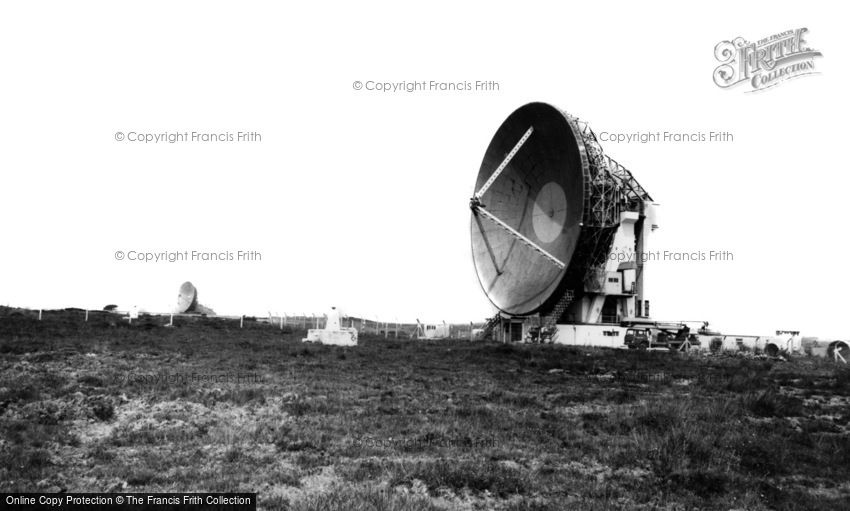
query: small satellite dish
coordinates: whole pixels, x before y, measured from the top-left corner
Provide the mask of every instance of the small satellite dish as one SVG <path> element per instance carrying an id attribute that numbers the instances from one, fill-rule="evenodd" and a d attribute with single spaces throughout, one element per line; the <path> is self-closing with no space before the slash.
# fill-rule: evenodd
<path id="1" fill-rule="evenodd" d="M 198 303 L 198 292 L 196 287 L 190 282 L 188 281 L 183 283 L 180 287 L 178 294 L 177 306 L 175 312 L 180 314 L 185 313 L 193 313 L 209 315 L 216 315 L 213 310 Z"/>
<path id="2" fill-rule="evenodd" d="M 181 313 L 194 312 L 194 310 L 197 306 L 197 290 L 191 282 L 188 281 L 183 283 L 180 287 L 178 295 L 177 313 Z"/>

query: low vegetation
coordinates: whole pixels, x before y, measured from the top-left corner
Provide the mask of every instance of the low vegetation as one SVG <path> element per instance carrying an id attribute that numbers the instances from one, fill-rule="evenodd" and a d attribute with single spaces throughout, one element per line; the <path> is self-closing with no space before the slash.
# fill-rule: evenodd
<path id="1" fill-rule="evenodd" d="M 91 314 L 88 323 L 75 311 L 46 313 L 43 320 L 7 308 L 0 310 L 0 491 L 257 491 L 261 508 L 321 510 L 458 509 L 551 510 L 568 509 L 847 509 L 850 503 L 850 369 L 823 359 L 762 360 L 741 355 L 697 355 L 446 341 L 411 341 L 362 336 L 356 349 L 302 344 L 303 331 L 281 330 L 255 321 L 235 322 L 215 319 L 179 320 L 169 329 L 160 318 L 144 318 L 130 326 L 113 315 Z"/>

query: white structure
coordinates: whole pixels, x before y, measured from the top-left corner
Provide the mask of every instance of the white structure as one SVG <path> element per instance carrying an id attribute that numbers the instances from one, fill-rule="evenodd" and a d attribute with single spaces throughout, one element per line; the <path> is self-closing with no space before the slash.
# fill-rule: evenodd
<path id="1" fill-rule="evenodd" d="M 609 339 L 604 338 L 612 325 L 618 325 L 624 319 L 645 318 L 650 317 L 646 289 L 646 263 L 652 260 L 652 252 L 648 251 L 650 233 L 657 229 L 657 204 L 650 201 L 643 201 L 640 212 L 625 211 L 620 214 L 620 221 L 602 266 L 586 276 L 582 296 L 570 303 L 562 317 L 560 323 L 571 327 L 582 326 L 591 326 L 591 328 L 572 329 L 579 337 L 600 345 L 609 345 Z M 575 336 L 568 333 L 569 329 L 558 328 L 557 343 L 571 344 Z M 564 339 L 559 338 L 562 331 L 568 336 Z"/>
<path id="2" fill-rule="evenodd" d="M 445 321 L 441 324 L 421 324 L 417 318 L 417 328 L 415 336 L 419 339 L 443 339 L 451 337 L 451 330 L 450 325 L 446 324 Z"/>
<path id="3" fill-rule="evenodd" d="M 616 325 L 582 324 L 557 324 L 557 330 L 556 343 L 570 345 L 591 346 L 615 348 L 625 348 L 624 340 L 627 328 Z"/>
<path id="4" fill-rule="evenodd" d="M 802 339 L 798 331 L 777 331 L 775 336 L 733 335 L 726 335 L 718 333 L 703 333 L 695 329 L 690 335 L 700 341 L 691 345 L 692 349 L 697 349 L 707 351 L 748 351 L 775 356 L 802 353 Z M 558 324 L 556 342 L 560 344 L 617 348 L 624 348 L 625 335 L 628 328 L 619 325 L 589 324 Z"/>
<path id="5" fill-rule="evenodd" d="M 802 338 L 799 332 L 793 331 L 777 331 L 775 336 L 729 335 L 698 335 L 700 342 L 700 349 L 714 351 L 741 351 L 746 350 L 776 356 L 780 354 L 798 354 L 802 352 Z"/>
<path id="6" fill-rule="evenodd" d="M 327 315 L 327 320 L 324 329 L 308 329 L 307 337 L 302 340 L 304 342 L 314 342 L 322 344 L 345 346 L 356 346 L 358 343 L 358 333 L 356 329 L 352 327 L 341 327 L 341 316 L 338 310 L 333 306 Z"/>

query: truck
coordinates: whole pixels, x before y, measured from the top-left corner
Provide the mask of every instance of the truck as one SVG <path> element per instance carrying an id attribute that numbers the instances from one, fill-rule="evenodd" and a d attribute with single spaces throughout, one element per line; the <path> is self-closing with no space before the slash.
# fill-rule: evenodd
<path id="1" fill-rule="evenodd" d="M 625 334 L 624 343 L 630 349 L 648 350 L 653 349 L 665 349 L 673 351 L 684 350 L 699 346 L 700 342 L 698 335 L 691 333 L 690 327 L 683 323 L 665 323 L 650 321 L 625 321 L 620 325 L 627 329 Z"/>

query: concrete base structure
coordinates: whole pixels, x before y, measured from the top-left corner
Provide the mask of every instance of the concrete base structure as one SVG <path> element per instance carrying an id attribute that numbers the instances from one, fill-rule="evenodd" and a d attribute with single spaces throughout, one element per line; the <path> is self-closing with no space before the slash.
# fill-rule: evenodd
<path id="1" fill-rule="evenodd" d="M 344 346 L 356 346 L 358 343 L 358 331 L 352 327 L 341 327 L 341 313 L 333 306 L 327 315 L 326 325 L 324 329 L 309 329 L 306 337 L 301 342 L 314 342 L 322 344 Z"/>
<path id="2" fill-rule="evenodd" d="M 301 342 L 314 342 L 322 344 L 344 346 L 358 346 L 358 331 L 354 328 L 341 328 L 337 330 L 315 329 L 309 329 L 306 337 Z"/>
<path id="3" fill-rule="evenodd" d="M 801 339 L 799 335 L 784 334 L 774 336 L 712 335 L 696 334 L 700 342 L 698 346 L 692 346 L 692 349 L 726 351 L 738 351 L 745 350 L 772 355 L 802 352 Z M 627 328 L 613 324 L 559 324 L 554 339 L 555 344 L 616 348 L 626 348 L 625 339 Z"/>
<path id="4" fill-rule="evenodd" d="M 627 328 L 611 324 L 559 324 L 557 327 L 557 333 L 554 338 L 554 342 L 558 344 L 615 348 L 626 348 L 624 339 Z"/>

